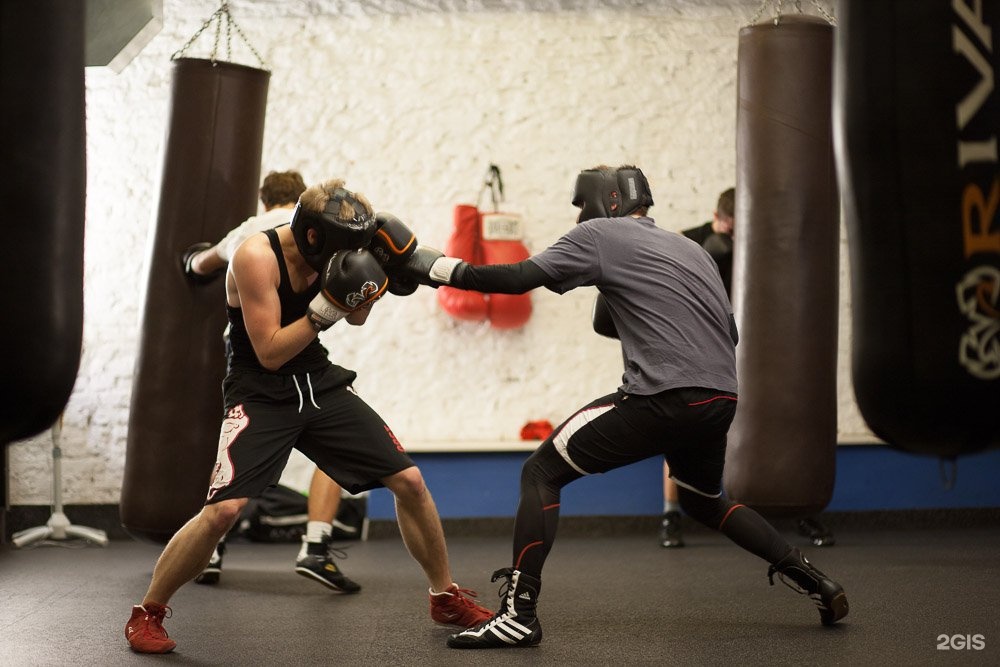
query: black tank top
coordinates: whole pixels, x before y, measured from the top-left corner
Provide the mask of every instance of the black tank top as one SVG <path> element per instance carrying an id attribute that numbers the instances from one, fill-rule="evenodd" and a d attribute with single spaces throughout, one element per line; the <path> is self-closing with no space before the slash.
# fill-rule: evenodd
<path id="1" fill-rule="evenodd" d="M 228 370 L 251 370 L 282 375 L 292 375 L 301 373 L 314 372 L 331 365 L 327 350 L 323 347 L 318 338 L 314 338 L 303 350 L 275 371 L 270 371 L 261 364 L 253 348 L 247 332 L 241 309 L 227 305 L 227 314 L 230 326 L 228 352 Z M 320 285 L 318 279 L 303 292 L 297 293 L 293 291 L 277 232 L 273 228 L 263 232 L 267 235 L 276 257 L 280 273 L 278 292 L 281 309 L 281 327 L 286 326 L 304 316 L 311 300 L 319 293 Z"/>

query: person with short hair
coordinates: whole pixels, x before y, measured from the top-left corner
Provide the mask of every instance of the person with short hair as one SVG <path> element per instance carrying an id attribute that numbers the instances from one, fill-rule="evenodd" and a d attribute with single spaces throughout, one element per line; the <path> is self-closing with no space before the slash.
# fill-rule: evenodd
<path id="1" fill-rule="evenodd" d="M 232 527 L 249 500 L 277 481 L 293 446 L 315 462 L 322 471 L 353 493 L 384 486 L 394 494 L 401 538 L 429 581 L 430 615 L 435 622 L 464 628 L 475 625 L 493 616 L 452 580 L 444 534 L 435 504 L 420 472 L 383 419 L 353 389 L 356 373 L 333 363 L 317 335 L 341 321 L 361 327 L 391 282 L 383 267 L 399 259 L 416 239 L 396 218 L 377 217 L 365 195 L 348 190 L 343 180 L 331 179 L 303 191 L 289 223 L 250 237 L 237 247 L 226 275 L 226 305 L 230 328 L 227 374 L 223 386 L 225 408 L 216 462 L 204 507 L 173 536 L 156 562 L 149 588 L 125 625 L 125 637 L 134 652 L 167 653 L 177 646 L 161 624 L 171 611 L 167 604 L 178 589 L 205 569 L 218 542 Z"/>
<path id="2" fill-rule="evenodd" d="M 204 242 L 193 244 L 183 254 L 181 260 L 186 275 L 195 283 L 211 282 L 225 271 L 236 250 L 248 237 L 288 223 L 301 195 L 306 189 L 304 179 L 297 170 L 281 171 L 272 171 L 264 178 L 258 194 L 265 213 L 249 217 L 214 245 Z M 318 468 L 314 468 L 309 487 L 306 530 L 295 564 L 296 573 L 341 593 L 357 593 L 362 587 L 347 577 L 332 558 L 344 556 L 344 551 L 332 547 L 333 522 L 340 506 L 342 490 L 336 482 Z M 220 581 L 227 542 L 224 536 L 218 543 L 207 566 L 193 579 L 197 584 L 214 585 Z M 229 327 L 223 335 L 229 349 Z"/>

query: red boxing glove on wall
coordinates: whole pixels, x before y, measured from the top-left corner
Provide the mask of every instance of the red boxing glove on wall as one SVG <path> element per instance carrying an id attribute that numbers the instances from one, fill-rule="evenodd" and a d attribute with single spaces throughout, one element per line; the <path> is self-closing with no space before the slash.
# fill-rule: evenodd
<path id="1" fill-rule="evenodd" d="M 454 208 L 454 229 L 445 246 L 444 252 L 447 256 L 455 257 L 474 265 L 482 264 L 481 232 L 480 213 L 475 206 L 462 204 Z M 471 321 L 482 321 L 487 319 L 489 308 L 485 295 L 479 292 L 462 290 L 447 286 L 441 286 L 436 291 L 438 301 L 443 310 L 456 319 Z"/>
<path id="2" fill-rule="evenodd" d="M 523 236 L 521 219 L 518 215 L 502 213 L 483 213 L 482 217 L 482 239 L 481 244 L 483 264 L 507 264 L 520 262 L 530 257 L 530 253 L 521 240 Z M 488 316 L 492 327 L 498 329 L 509 329 L 521 327 L 528 321 L 532 312 L 531 294 L 512 295 L 504 294 L 488 294 Z"/>

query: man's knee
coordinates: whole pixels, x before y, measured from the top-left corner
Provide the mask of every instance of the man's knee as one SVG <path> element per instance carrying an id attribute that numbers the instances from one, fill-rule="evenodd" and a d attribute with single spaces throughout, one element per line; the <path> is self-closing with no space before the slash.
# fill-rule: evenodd
<path id="1" fill-rule="evenodd" d="M 415 466 L 411 466 L 383 480 L 383 484 L 391 491 L 398 500 L 405 502 L 422 498 L 427 492 L 427 488 L 421 473 L 419 469 Z"/>
<path id="2" fill-rule="evenodd" d="M 582 475 L 570 467 L 552 445 L 541 445 L 522 465 L 520 482 L 522 487 L 529 486 L 537 486 L 558 489 Z"/>
<path id="3" fill-rule="evenodd" d="M 201 512 L 203 519 L 207 521 L 214 532 L 223 535 L 229 531 L 238 519 L 248 501 L 248 498 L 238 498 L 236 499 L 230 499 L 207 505 L 203 508 Z"/>
<path id="4" fill-rule="evenodd" d="M 699 522 L 715 530 L 719 529 L 720 525 L 733 503 L 721 497 L 709 497 L 682 487 L 678 487 L 678 497 L 681 507 L 685 514 Z"/>

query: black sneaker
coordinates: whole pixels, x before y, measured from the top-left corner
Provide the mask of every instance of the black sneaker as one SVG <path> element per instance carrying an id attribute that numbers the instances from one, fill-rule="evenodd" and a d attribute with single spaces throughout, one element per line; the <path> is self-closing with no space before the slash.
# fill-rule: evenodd
<path id="1" fill-rule="evenodd" d="M 450 636 L 447 643 L 448 647 L 466 649 L 489 648 L 532 647 L 540 643 L 542 639 L 542 630 L 535 611 L 540 584 L 538 579 L 510 568 L 495 571 L 490 581 L 506 578 L 506 582 L 500 591 L 501 601 L 500 609 L 493 618 L 460 633 Z"/>
<path id="2" fill-rule="evenodd" d="M 841 585 L 833 581 L 812 565 L 798 549 L 794 548 L 787 556 L 769 568 L 768 573 L 770 584 L 774 585 L 773 576 L 777 573 L 781 581 L 800 594 L 806 594 L 817 605 L 823 625 L 832 625 L 847 615 L 849 607 L 846 595 Z M 795 585 L 789 583 L 786 578 L 793 580 Z"/>
<path id="3" fill-rule="evenodd" d="M 344 574 L 333 562 L 332 557 L 346 558 L 346 554 L 343 550 L 331 546 L 327 539 L 322 544 L 322 553 L 309 553 L 297 559 L 295 573 L 314 580 L 332 589 L 345 593 L 355 593 L 361 590 L 361 586 L 348 578 Z"/>
<path id="4" fill-rule="evenodd" d="M 801 535 L 810 539 L 811 543 L 815 546 L 831 546 L 835 545 L 835 538 L 830 530 L 814 518 L 806 518 L 798 521 L 798 531 Z"/>
<path id="5" fill-rule="evenodd" d="M 221 576 L 222 564 L 222 560 L 226 547 L 225 541 L 220 541 L 216 547 L 209 563 L 201 573 L 195 577 L 195 583 L 209 585 L 213 585 L 219 582 Z"/>
<path id="6" fill-rule="evenodd" d="M 662 518 L 660 532 L 661 546 L 667 548 L 684 547 L 684 542 L 681 527 L 681 516 L 680 512 L 675 511 L 665 512 Z"/>

